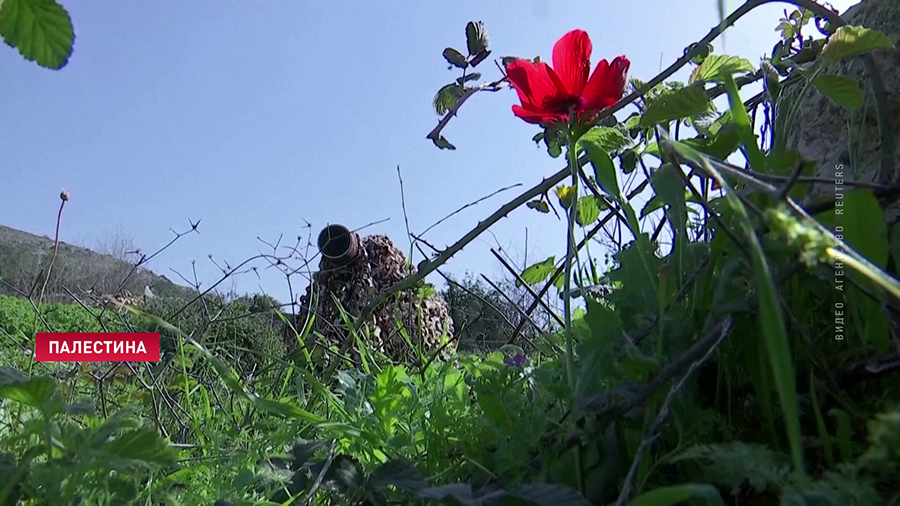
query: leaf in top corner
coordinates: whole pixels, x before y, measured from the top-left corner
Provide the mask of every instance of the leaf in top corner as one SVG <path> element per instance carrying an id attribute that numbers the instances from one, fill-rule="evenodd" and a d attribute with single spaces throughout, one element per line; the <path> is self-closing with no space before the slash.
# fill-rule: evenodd
<path id="1" fill-rule="evenodd" d="M 466 27 L 466 31 L 467 47 L 469 56 L 474 56 L 484 51 L 487 51 L 489 46 L 489 40 L 483 21 L 470 21 Z"/>
<path id="2" fill-rule="evenodd" d="M 876 49 L 892 49 L 893 45 L 887 35 L 880 31 L 859 26 L 842 26 L 837 29 L 833 35 L 831 35 L 821 51 L 820 56 L 826 65 L 848 57 L 867 52 Z"/>
<path id="3" fill-rule="evenodd" d="M 58 70 L 66 66 L 73 50 L 75 36 L 72 21 L 65 8 L 53 0 L 3 0 L 0 4 L 0 34 L 6 44 L 17 49 L 24 58 L 48 69 Z"/>

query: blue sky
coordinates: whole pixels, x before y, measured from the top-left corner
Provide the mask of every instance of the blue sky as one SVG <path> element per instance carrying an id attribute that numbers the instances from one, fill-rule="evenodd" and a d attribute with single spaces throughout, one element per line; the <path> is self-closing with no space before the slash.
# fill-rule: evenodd
<path id="1" fill-rule="evenodd" d="M 5 98 L 0 126 L 0 224 L 53 237 L 61 187 L 71 191 L 61 227 L 61 240 L 90 246 L 125 230 L 144 251 L 153 251 L 201 217 L 200 234 L 190 234 L 150 263 L 150 268 L 174 280 L 173 268 L 188 275 L 193 259 L 205 288 L 219 276 L 207 254 L 233 265 L 267 248 L 256 238 L 293 244 L 310 221 L 314 234 L 329 221 L 353 228 L 389 218 L 365 232 L 387 234 L 404 249 L 408 249 L 396 166 L 403 174 L 410 229 L 419 232 L 463 205 L 504 186 L 524 184 L 460 213 L 427 234 L 426 239 L 439 248 L 452 243 L 504 202 L 562 167 L 531 141 L 536 129 L 512 116 L 513 90 L 474 96 L 444 132 L 458 150 L 439 151 L 425 137 L 438 120 L 430 105 L 436 90 L 458 76 L 449 70 L 440 54 L 445 46 L 465 47 L 464 25 L 470 20 L 484 20 L 495 58 L 505 55 L 550 58 L 553 43 L 568 30 L 581 27 L 593 37 L 593 62 L 625 53 L 632 62 L 630 75 L 648 81 L 717 23 L 715 0 L 658 0 L 627 2 L 525 0 L 517 2 L 287 2 L 78 2 L 62 0 L 74 20 L 77 39 L 69 65 L 57 73 L 25 61 L 9 46 L 0 46 L 0 80 Z M 492 229 L 497 241 L 521 263 L 528 229 L 528 258 L 535 261 L 564 251 L 565 226 L 552 217 L 521 208 Z M 740 55 L 756 63 L 778 40 L 773 28 L 786 4 L 770 4 L 749 14 L 715 43 L 716 51 Z M 489 233 L 463 251 L 445 269 L 450 272 L 477 271 L 496 277 L 503 271 L 488 249 L 497 243 Z M 286 303 L 290 299 L 282 276 L 270 269 L 259 280 L 250 273 L 222 286 L 245 292 L 265 291 Z M 489 60 L 478 67 L 488 80 L 500 73 Z M 832 2 L 842 13 L 853 1 Z M 674 77 L 686 79 L 686 69 Z"/>

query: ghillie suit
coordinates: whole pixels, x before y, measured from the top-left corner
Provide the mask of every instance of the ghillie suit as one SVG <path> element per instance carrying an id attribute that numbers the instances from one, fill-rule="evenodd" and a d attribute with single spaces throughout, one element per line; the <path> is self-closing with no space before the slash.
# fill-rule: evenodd
<path id="1" fill-rule="evenodd" d="M 345 321 L 335 303 L 335 298 L 351 323 L 376 296 L 415 272 L 407 263 L 404 255 L 385 235 L 373 235 L 360 239 L 356 234 L 339 227 L 352 236 L 354 256 L 352 260 L 330 258 L 323 252 L 318 271 L 300 301 L 301 309 L 295 320 L 298 333 L 308 320 L 310 307 L 315 320 L 305 342 L 310 353 L 315 357 L 321 353 L 326 356 L 334 354 L 322 350 L 322 345 L 338 350 L 348 336 Z M 455 347 L 447 304 L 439 294 L 425 284 L 418 288 L 402 292 L 388 299 L 367 320 L 368 332 L 361 331 L 358 336 L 372 349 L 380 351 L 396 362 L 417 363 L 419 352 L 426 358 L 446 344 L 442 351 L 449 352 Z M 286 336 L 289 355 L 298 349 L 297 337 L 291 332 Z M 359 357 L 357 346 L 354 341 L 348 353 L 351 359 L 358 363 Z M 402 323 L 402 332 L 398 320 Z"/>

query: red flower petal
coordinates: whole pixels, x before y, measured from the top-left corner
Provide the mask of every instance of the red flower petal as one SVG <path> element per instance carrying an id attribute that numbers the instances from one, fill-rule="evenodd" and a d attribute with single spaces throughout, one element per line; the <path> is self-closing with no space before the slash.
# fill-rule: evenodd
<path id="1" fill-rule="evenodd" d="M 624 56 L 617 56 L 610 65 L 605 59 L 600 61 L 585 87 L 582 97 L 585 110 L 599 110 L 614 105 L 622 96 L 626 83 L 627 73 L 630 67 L 630 61 Z"/>
<path id="2" fill-rule="evenodd" d="M 559 79 L 546 63 L 542 62 L 535 64 L 526 60 L 517 60 L 507 65 L 507 76 L 512 86 L 516 90 L 522 105 L 537 110 L 542 108 L 547 100 L 559 94 Z"/>
<path id="3" fill-rule="evenodd" d="M 527 122 L 533 124 L 541 124 L 554 122 L 559 120 L 558 116 L 545 111 L 530 109 L 517 105 L 513 105 L 512 108 L 514 115 Z"/>
<path id="4" fill-rule="evenodd" d="M 570 96 L 581 96 L 590 73 L 590 58 L 592 50 L 592 43 L 587 33 L 582 30 L 572 30 L 559 39 L 554 46 L 552 55 L 553 69 L 560 78 L 565 90 Z"/>

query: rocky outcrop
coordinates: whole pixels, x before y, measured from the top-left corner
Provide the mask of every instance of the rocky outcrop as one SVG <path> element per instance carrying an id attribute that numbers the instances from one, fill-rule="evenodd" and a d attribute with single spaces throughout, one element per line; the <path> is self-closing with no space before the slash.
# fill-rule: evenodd
<path id="1" fill-rule="evenodd" d="M 816 176 L 834 179 L 837 167 L 842 167 L 843 179 L 892 184 L 900 183 L 900 161 L 895 147 L 900 146 L 900 49 L 893 50 L 878 50 L 870 52 L 884 85 L 887 111 L 893 126 L 892 137 L 895 153 L 892 172 L 885 174 L 879 170 L 883 150 L 872 92 L 869 87 L 870 78 L 859 56 L 838 62 L 826 70 L 825 74 L 847 76 L 858 80 L 866 94 L 865 107 L 852 113 L 853 124 L 848 128 L 851 112 L 836 105 L 815 89 L 811 90 L 804 101 L 795 126 L 789 137 L 788 147 L 816 161 Z M 840 15 L 850 24 L 878 30 L 890 35 L 900 32 L 900 3 L 895 0 L 863 0 Z M 820 197 L 834 190 L 829 185 L 816 185 L 812 193 Z M 795 89 L 790 91 L 795 98 L 799 90 Z"/>

